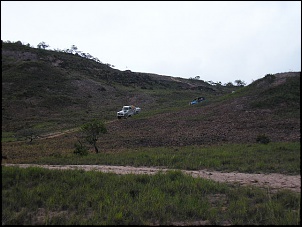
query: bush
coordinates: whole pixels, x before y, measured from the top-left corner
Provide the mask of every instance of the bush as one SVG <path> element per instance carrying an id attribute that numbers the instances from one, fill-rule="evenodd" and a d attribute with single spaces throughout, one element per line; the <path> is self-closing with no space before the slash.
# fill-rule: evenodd
<path id="1" fill-rule="evenodd" d="M 257 136 L 256 141 L 257 143 L 268 144 L 270 141 L 269 137 L 264 134 L 261 134 Z"/>
<path id="2" fill-rule="evenodd" d="M 84 146 L 83 145 L 79 140 L 78 143 L 75 144 L 75 147 L 74 154 L 82 156 L 84 156 L 88 155 L 88 149 Z"/>

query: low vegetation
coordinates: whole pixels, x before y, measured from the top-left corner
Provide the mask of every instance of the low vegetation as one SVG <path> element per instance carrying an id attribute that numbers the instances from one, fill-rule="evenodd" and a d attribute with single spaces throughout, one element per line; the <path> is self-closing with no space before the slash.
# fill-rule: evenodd
<path id="1" fill-rule="evenodd" d="M 178 171 L 171 171 L 165 174 L 161 173 L 152 176 L 144 175 L 120 175 L 90 171 L 86 172 L 78 170 L 50 170 L 33 167 L 22 169 L 14 167 L 3 167 L 2 172 L 2 225 L 88 225 L 173 225 L 198 222 L 204 224 L 231 225 L 298 225 L 300 221 L 300 194 L 293 193 L 285 190 L 272 194 L 267 190 L 251 187 L 243 187 L 214 182 L 209 180 L 189 177 Z"/>
<path id="2" fill-rule="evenodd" d="M 300 194 L 285 190 L 272 193 L 269 188 L 263 189 L 252 186 L 248 187 L 218 183 L 208 180 L 195 178 L 185 175 L 178 170 L 159 173 L 153 176 L 147 175 L 118 175 L 111 173 L 103 173 L 91 171 L 87 172 L 80 170 L 48 170 L 36 167 L 24 169 L 16 167 L 3 167 L 2 176 L 3 213 L 1 221 L 5 224 L 59 224 L 63 225 L 78 224 L 119 225 L 176 225 L 180 223 L 187 225 L 194 223 L 225 225 L 231 224 L 274 225 L 296 225 L 300 223 Z M 103 152 L 96 154 L 93 150 L 85 155 L 76 155 L 70 150 L 64 154 L 45 153 L 41 156 L 29 156 L 25 163 L 66 165 L 71 164 L 93 164 L 131 166 L 160 166 L 172 169 L 209 169 L 229 172 L 233 171 L 255 173 L 279 173 L 296 175 L 300 173 L 300 143 L 270 143 L 266 144 L 257 143 L 253 144 L 236 144 L 209 146 L 165 147 L 130 149 L 123 149 L 119 151 Z"/>
<path id="3" fill-rule="evenodd" d="M 79 165 L 83 164 L 88 165 L 99 165 L 142 166 L 156 166 L 165 167 L 171 169 L 196 170 L 205 169 L 229 172 L 234 171 L 249 173 L 279 173 L 291 175 L 296 175 L 300 173 L 300 143 L 294 143 L 245 144 L 232 144 L 205 146 L 166 147 L 141 148 L 133 149 L 123 149 L 111 151 L 102 151 L 96 155 L 92 149 L 89 154 L 81 156 L 75 155 L 72 149 L 63 153 L 54 153 L 54 149 L 49 149 L 49 153 L 43 153 L 43 155 L 39 155 L 41 148 L 45 152 L 49 148 L 42 147 L 27 153 L 27 158 L 13 160 L 10 162 L 19 163 L 50 164 L 55 165 Z M 15 155 L 22 158 L 22 153 Z M 23 147 L 28 150 L 31 147 Z"/>

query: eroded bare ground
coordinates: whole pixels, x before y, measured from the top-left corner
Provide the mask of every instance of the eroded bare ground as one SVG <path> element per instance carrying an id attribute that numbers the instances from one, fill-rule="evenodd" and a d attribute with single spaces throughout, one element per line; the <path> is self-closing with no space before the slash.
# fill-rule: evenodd
<path id="1" fill-rule="evenodd" d="M 301 175 L 295 175 L 295 176 L 272 173 L 270 174 L 255 174 L 232 172 L 223 172 L 203 170 L 193 171 L 185 170 L 181 171 L 194 177 L 199 177 L 213 180 L 218 182 L 235 183 L 242 185 L 251 185 L 259 187 L 265 188 L 273 192 L 282 189 L 287 189 L 296 192 L 301 192 Z M 7 166 L 18 166 L 22 168 L 26 168 L 31 166 L 40 167 L 51 169 L 60 169 L 62 170 L 73 169 L 89 171 L 93 171 L 110 172 L 118 174 L 150 174 L 150 175 L 158 173 L 160 171 L 165 172 L 171 169 L 151 167 L 143 167 L 121 166 L 94 165 L 46 165 L 24 164 L 1 164 Z"/>

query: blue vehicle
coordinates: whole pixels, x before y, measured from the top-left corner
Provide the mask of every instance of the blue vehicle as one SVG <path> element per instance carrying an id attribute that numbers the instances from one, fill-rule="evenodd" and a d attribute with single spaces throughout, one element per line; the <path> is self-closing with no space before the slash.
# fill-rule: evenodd
<path id="1" fill-rule="evenodd" d="M 203 97 L 200 97 L 196 98 L 189 103 L 191 105 L 197 104 L 205 100 L 205 98 Z"/>

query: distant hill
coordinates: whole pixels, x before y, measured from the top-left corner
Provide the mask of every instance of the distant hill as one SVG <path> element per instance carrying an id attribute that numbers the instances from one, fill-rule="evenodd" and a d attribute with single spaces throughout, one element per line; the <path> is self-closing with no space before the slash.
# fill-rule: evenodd
<path id="1" fill-rule="evenodd" d="M 44 124 L 57 128 L 57 123 L 64 127 L 69 127 L 92 118 L 113 119 L 116 111 L 124 105 L 132 104 L 140 106 L 146 110 L 157 104 L 157 99 L 161 99 L 161 105 L 173 98 L 173 94 L 167 95 L 167 91 L 176 92 L 184 92 L 187 97 L 187 102 L 203 89 L 208 94 L 214 95 L 230 91 L 222 86 L 215 87 L 201 80 L 188 80 L 179 78 L 179 80 L 167 76 L 116 70 L 104 64 L 72 54 L 28 47 L 17 43 L 2 43 L 2 121 L 4 130 L 17 130 L 26 127 L 39 127 Z M 158 96 L 157 91 L 165 91 L 163 96 Z"/>
<path id="2" fill-rule="evenodd" d="M 111 131 L 118 134 L 121 129 L 131 129 L 135 131 L 129 143 L 140 143 L 148 145 L 171 144 L 191 144 L 203 142 L 228 142 L 240 140 L 243 135 L 243 131 L 256 131 L 245 137 L 246 142 L 252 140 L 252 136 L 264 132 L 268 126 L 277 132 L 279 128 L 283 132 L 271 137 L 277 140 L 298 140 L 297 135 L 300 128 L 300 72 L 290 72 L 267 75 L 246 87 L 214 85 L 198 79 L 186 79 L 140 72 L 122 71 L 113 68 L 106 64 L 74 54 L 48 50 L 32 48 L 18 43 L 2 43 L 2 135 L 13 135 L 24 129 L 33 129 L 38 130 L 42 133 L 77 127 L 91 119 L 102 119 L 112 125 Z M 135 105 L 141 107 L 142 112 L 134 118 L 120 121 L 116 121 L 116 112 L 124 105 Z M 189 107 L 189 101 L 199 96 L 206 96 L 206 102 Z"/>

